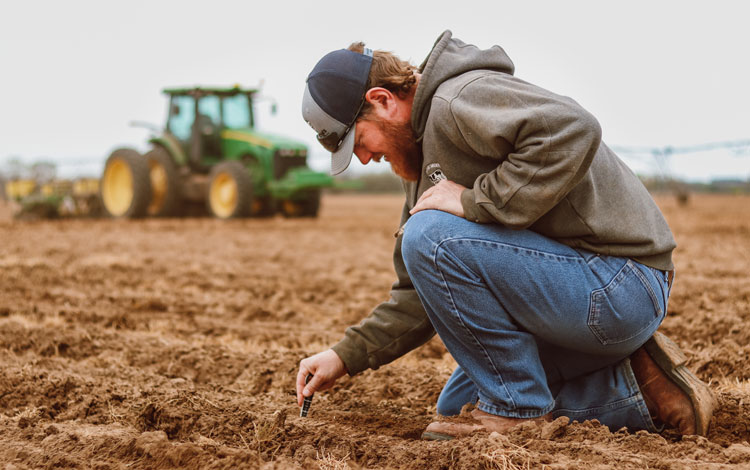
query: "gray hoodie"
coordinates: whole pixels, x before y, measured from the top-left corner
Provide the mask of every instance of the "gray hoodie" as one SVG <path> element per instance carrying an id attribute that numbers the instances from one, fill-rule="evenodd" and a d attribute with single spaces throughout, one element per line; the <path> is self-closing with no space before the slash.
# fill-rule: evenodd
<path id="1" fill-rule="evenodd" d="M 481 223 L 498 223 L 512 228 L 532 230 L 572 247 L 612 256 L 627 257 L 661 270 L 672 270 L 671 253 L 675 245 L 670 229 L 647 190 L 633 173 L 601 140 L 601 129 L 596 119 L 573 100 L 553 93 L 514 77 L 514 65 L 499 45 L 484 51 L 455 39 L 446 30 L 420 68 L 422 74 L 413 103 L 411 123 L 422 144 L 424 160 L 420 181 L 405 183 L 406 201 L 402 215 L 402 225 L 408 218 L 408 212 L 425 190 L 445 178 L 467 187 L 461 198 L 466 218 Z M 359 325 L 347 329 L 345 338 L 334 347 L 352 375 L 369 367 L 375 369 L 427 341 L 434 333 L 404 267 L 398 238 L 394 255 L 394 264 L 398 278 L 392 289 L 390 300 L 380 305 Z"/>

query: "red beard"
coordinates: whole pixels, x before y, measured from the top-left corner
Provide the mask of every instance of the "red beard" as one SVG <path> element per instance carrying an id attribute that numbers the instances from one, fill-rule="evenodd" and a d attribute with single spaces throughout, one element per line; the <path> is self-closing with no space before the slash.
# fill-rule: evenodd
<path id="1" fill-rule="evenodd" d="M 389 147 L 383 156 L 390 164 L 393 172 L 400 177 L 408 181 L 418 181 L 421 173 L 422 159 L 422 154 L 421 147 L 418 143 L 414 132 L 409 121 L 402 123 L 396 123 L 377 120 L 376 123 L 380 129 L 389 141 Z"/>

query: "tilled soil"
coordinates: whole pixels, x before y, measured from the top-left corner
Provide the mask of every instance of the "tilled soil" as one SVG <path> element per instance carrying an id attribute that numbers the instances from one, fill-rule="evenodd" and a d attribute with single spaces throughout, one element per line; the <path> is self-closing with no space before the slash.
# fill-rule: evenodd
<path id="1" fill-rule="evenodd" d="M 338 341 L 347 325 L 357 322 L 386 297 L 394 277 L 390 257 L 402 199 L 396 196 L 326 196 L 320 218 L 219 221 L 211 219 L 14 221 L 0 211 L 0 469 L 54 468 L 137 469 L 194 468 L 332 469 L 359 468 L 437 469 L 551 468 L 694 469 L 750 468 L 750 199 L 742 196 L 694 196 L 686 207 L 665 196 L 658 199 L 680 245 L 675 254 L 677 278 L 663 330 L 684 347 L 692 368 L 718 393 L 719 405 L 708 438 L 610 430 L 596 422 L 526 424 L 505 435 L 478 435 L 449 442 L 422 442 L 419 435 L 434 415 L 436 397 L 455 364 L 437 339 L 380 370 L 341 380 L 333 390 L 316 394 L 309 418 L 300 418 L 293 391 L 298 360 Z"/>

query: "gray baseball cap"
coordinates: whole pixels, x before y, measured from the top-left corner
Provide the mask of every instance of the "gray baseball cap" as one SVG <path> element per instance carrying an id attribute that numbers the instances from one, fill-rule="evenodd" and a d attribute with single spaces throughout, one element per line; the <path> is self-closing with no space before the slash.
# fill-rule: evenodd
<path id="1" fill-rule="evenodd" d="M 356 120 L 364 104 L 369 74 L 372 62 L 372 51 L 366 48 L 363 54 L 344 49 L 328 53 L 319 61 L 307 78 L 302 103 L 302 114 L 304 119 L 317 133 L 317 138 L 323 147 L 332 152 L 331 172 L 334 176 L 344 171 L 350 164 L 355 142 Z"/>

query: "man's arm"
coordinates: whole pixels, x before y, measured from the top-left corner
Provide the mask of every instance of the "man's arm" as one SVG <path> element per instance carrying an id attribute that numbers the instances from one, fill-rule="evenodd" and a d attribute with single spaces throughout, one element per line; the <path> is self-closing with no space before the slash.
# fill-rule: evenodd
<path id="1" fill-rule="evenodd" d="M 346 330 L 344 338 L 332 348 L 341 358 L 346 365 L 349 375 L 354 375 L 369 368 L 375 369 L 394 360 L 428 341 L 435 333 L 407 272 L 401 254 L 402 235 L 398 235 L 393 254 L 394 267 L 398 278 L 392 287 L 389 300 L 380 304 L 358 325 L 350 327 Z M 404 205 L 400 227 L 409 218 L 408 207 Z"/>
<path id="2" fill-rule="evenodd" d="M 435 333 L 431 324 L 407 273 L 401 254 L 401 243 L 402 235 L 398 235 L 395 245 L 393 259 L 397 280 L 392 287 L 390 300 L 379 305 L 360 324 L 347 329 L 344 338 L 330 349 L 304 359 L 300 363 L 297 378 L 297 396 L 300 407 L 304 396 L 308 396 L 318 390 L 324 390 L 331 387 L 336 380 L 347 373 L 352 376 L 369 368 L 375 369 L 394 360 L 428 341 Z M 409 217 L 408 208 L 405 203 L 402 214 L 401 227 Z M 305 384 L 308 372 L 314 375 L 310 382 Z"/>

